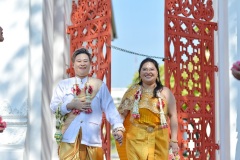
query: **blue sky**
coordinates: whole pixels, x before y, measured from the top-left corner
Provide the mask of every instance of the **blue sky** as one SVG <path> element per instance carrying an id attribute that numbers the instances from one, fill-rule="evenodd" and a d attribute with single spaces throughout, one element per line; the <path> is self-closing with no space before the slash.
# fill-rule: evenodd
<path id="1" fill-rule="evenodd" d="M 164 18 L 164 0 L 153 0 L 149 1 L 143 0 L 112 0 L 112 3 L 117 35 L 117 39 L 112 40 L 112 45 L 128 50 L 138 53 L 147 55 L 151 56 L 164 57 Z M 124 88 L 131 84 L 133 77 L 134 73 L 137 72 L 139 66 L 141 62 L 145 57 L 135 55 L 112 49 L 112 59 L 111 78 L 112 88 Z M 163 63 L 161 59 L 156 59 L 161 66 Z"/>

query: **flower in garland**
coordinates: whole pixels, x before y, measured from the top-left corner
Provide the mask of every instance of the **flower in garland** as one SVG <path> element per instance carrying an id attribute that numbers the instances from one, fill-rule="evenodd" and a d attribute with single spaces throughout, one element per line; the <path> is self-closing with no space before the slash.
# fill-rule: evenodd
<path id="1" fill-rule="evenodd" d="M 81 91 L 78 84 L 74 84 L 72 88 L 72 91 L 75 97 L 79 95 L 81 92 Z"/>
<path id="2" fill-rule="evenodd" d="M 161 103 L 160 102 L 159 100 L 157 103 L 157 108 L 160 109 L 160 105 L 162 103 L 162 106 L 164 109 L 165 105 L 165 101 L 164 103 L 163 99 L 161 99 Z"/>
<path id="3" fill-rule="evenodd" d="M 134 104 L 133 108 L 132 115 L 134 118 L 140 118 L 139 109 L 138 105 L 142 95 L 141 88 L 140 86 L 139 88 L 135 94 L 134 97 L 135 101 L 134 99 Z"/>
<path id="4" fill-rule="evenodd" d="M 84 88 L 86 97 L 86 102 L 91 102 L 91 95 L 93 91 L 93 88 L 90 84 L 89 86 L 87 82 Z M 73 85 L 72 90 L 73 93 L 75 98 L 77 98 L 77 96 L 81 93 L 81 89 L 80 89 L 78 84 L 77 83 Z M 78 109 L 73 109 L 73 114 L 77 114 L 76 115 L 80 114 L 81 111 Z M 84 112 L 87 113 L 91 113 L 92 111 L 91 107 L 90 109 L 88 109 Z"/>

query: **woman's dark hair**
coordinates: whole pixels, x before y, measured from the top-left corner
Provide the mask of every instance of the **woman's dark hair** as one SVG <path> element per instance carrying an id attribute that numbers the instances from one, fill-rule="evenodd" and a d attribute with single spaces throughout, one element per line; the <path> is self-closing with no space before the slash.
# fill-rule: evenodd
<path id="1" fill-rule="evenodd" d="M 91 55 L 87 49 L 83 48 L 78 48 L 80 49 L 75 50 L 73 54 L 71 59 L 73 63 L 74 63 L 76 56 L 80 54 L 86 54 L 91 62 Z"/>
<path id="2" fill-rule="evenodd" d="M 153 93 L 153 97 L 157 97 L 157 91 L 160 90 L 160 92 L 163 88 L 163 86 L 160 80 L 160 74 L 158 65 L 157 61 L 151 58 L 146 58 L 141 62 L 138 72 L 139 74 L 138 81 L 139 79 L 139 83 L 137 84 L 142 85 L 142 81 L 140 77 L 140 72 L 142 68 L 142 67 L 145 63 L 149 62 L 153 63 L 155 67 L 157 70 L 158 74 L 158 78 L 156 79 L 156 83 L 157 85 L 154 89 Z"/>

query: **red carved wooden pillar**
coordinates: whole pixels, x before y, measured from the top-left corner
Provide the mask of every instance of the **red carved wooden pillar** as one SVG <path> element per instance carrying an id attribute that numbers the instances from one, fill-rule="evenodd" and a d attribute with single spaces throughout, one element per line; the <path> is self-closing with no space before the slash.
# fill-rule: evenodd
<path id="1" fill-rule="evenodd" d="M 111 48 L 106 46 L 111 46 L 111 35 L 112 31 L 111 20 L 111 0 L 78 0 L 77 4 L 74 0 L 72 2 L 72 10 L 71 17 L 72 25 L 68 27 L 67 33 L 70 35 L 70 58 L 76 49 L 83 47 L 87 48 L 90 52 L 92 56 L 92 64 L 89 77 L 90 76 L 96 77 L 104 81 L 111 91 Z M 103 147 L 105 154 L 107 160 L 110 160 L 110 144 L 111 146 L 110 137 L 110 126 L 103 114 L 102 133 Z M 66 71 L 70 76 L 74 76 L 74 72 L 72 66 L 72 62 L 70 62 L 70 68 Z"/>
<path id="2" fill-rule="evenodd" d="M 165 0 L 165 57 L 169 58 L 165 62 L 165 85 L 167 86 L 173 91 L 177 101 L 179 126 L 178 138 L 180 150 L 181 159 L 207 159 L 216 160 L 216 150 L 220 147 L 216 144 L 215 135 L 215 93 L 214 74 L 217 70 L 214 61 L 214 31 L 217 30 L 217 24 L 211 21 L 214 16 L 214 12 L 212 4 L 212 0 L 187 0 L 183 1 L 173 0 Z"/>

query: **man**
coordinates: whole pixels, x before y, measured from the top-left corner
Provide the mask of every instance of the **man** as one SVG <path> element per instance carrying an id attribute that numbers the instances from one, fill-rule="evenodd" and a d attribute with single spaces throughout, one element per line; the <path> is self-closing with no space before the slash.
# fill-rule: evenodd
<path id="1" fill-rule="evenodd" d="M 57 132 L 55 135 L 56 141 L 58 142 L 59 146 L 58 152 L 60 160 L 70 160 L 74 159 L 81 160 L 103 160 L 104 158 L 103 154 L 101 134 L 102 114 L 105 113 L 106 118 L 111 125 L 113 130 L 113 136 L 121 145 L 124 131 L 123 121 L 115 106 L 112 98 L 105 83 L 99 79 L 88 76 L 91 66 L 91 56 L 87 49 L 83 48 L 80 48 L 73 53 L 72 60 L 75 73 L 75 77 L 64 79 L 59 82 L 54 91 L 50 106 L 51 109 L 56 116 L 56 124 Z"/>

